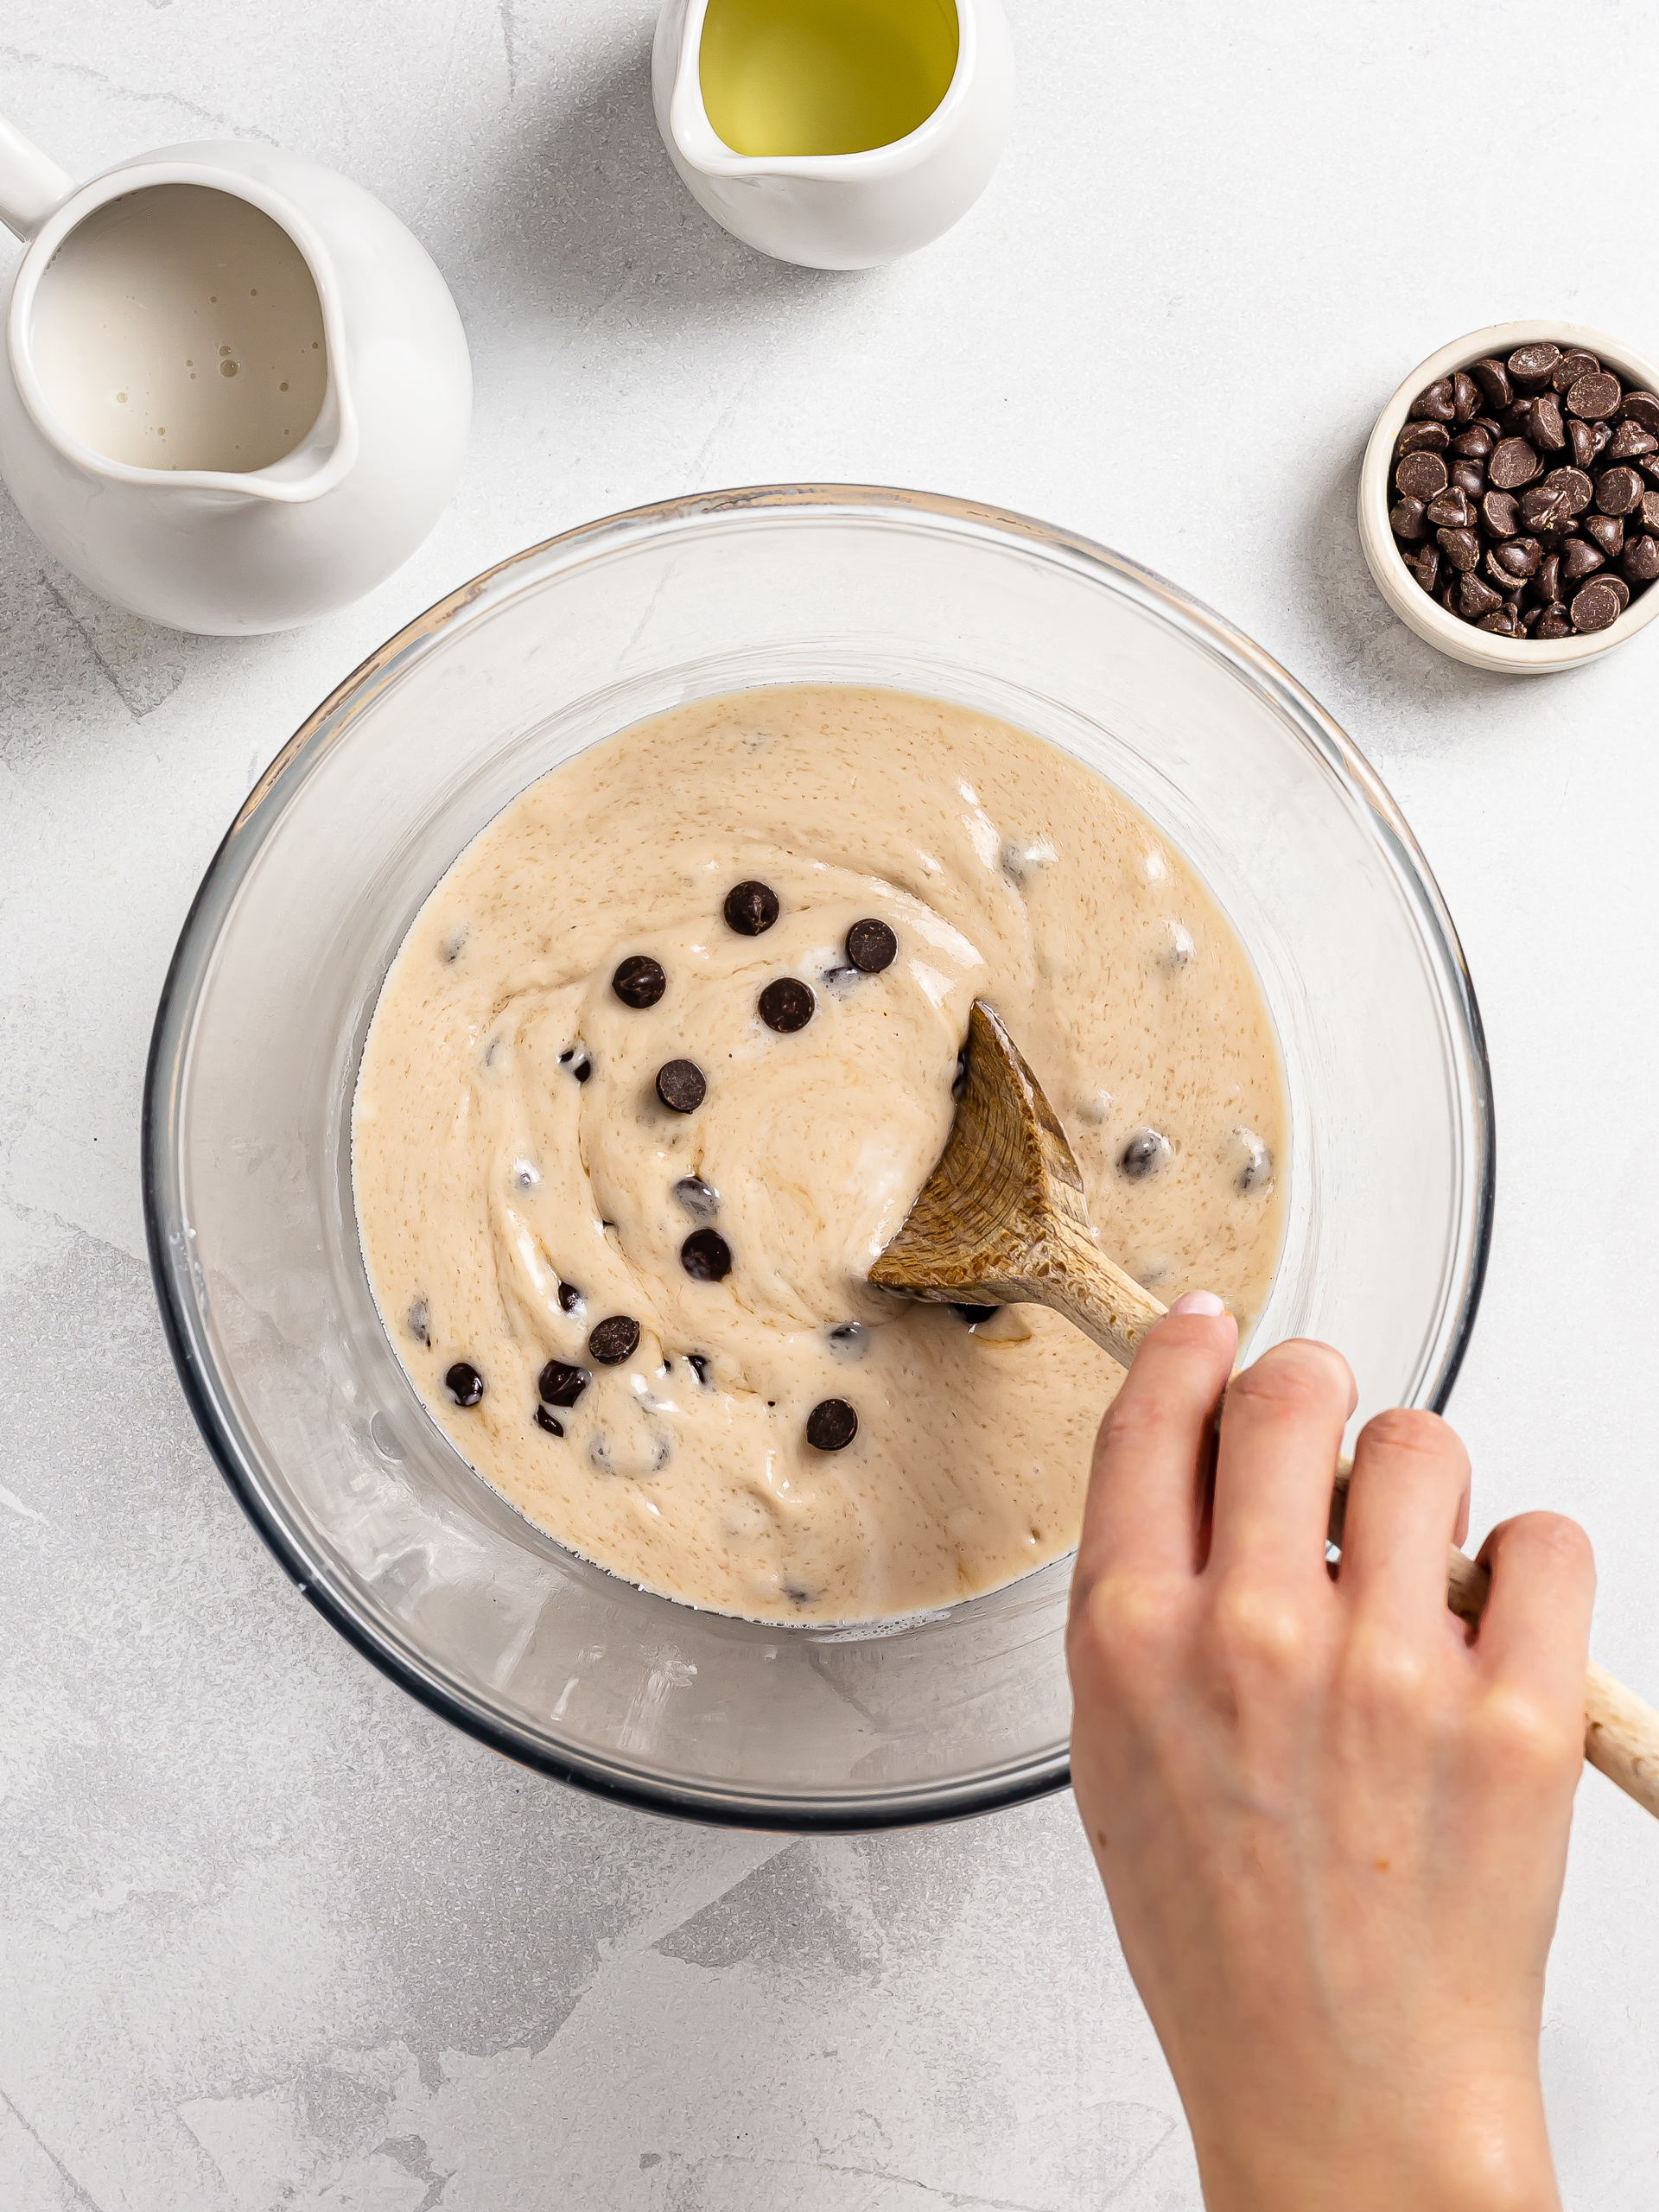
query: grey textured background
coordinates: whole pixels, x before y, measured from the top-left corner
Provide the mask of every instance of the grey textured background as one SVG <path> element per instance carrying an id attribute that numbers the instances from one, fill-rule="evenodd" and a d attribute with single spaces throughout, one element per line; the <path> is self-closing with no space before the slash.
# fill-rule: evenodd
<path id="1" fill-rule="evenodd" d="M 486 563 L 589 515 L 692 487 L 810 475 L 914 484 L 996 499 L 1102 537 L 1209 599 L 1281 657 L 1368 750 L 1413 818 L 1460 925 L 1489 1024 L 1499 1102 L 1500 1202 L 1491 1287 L 1453 1412 L 1475 1452 L 1477 1524 L 1535 1502 L 1577 1511 L 1599 1543 L 1603 1659 L 1656 1692 L 1654 1377 L 1658 785 L 1652 636 L 1589 672 L 1529 687 L 1460 671 L 1391 620 L 1362 569 L 1351 517 L 1359 450 L 1376 408 L 1415 359 L 1489 320 L 1555 311 L 1659 353 L 1654 253 L 1659 19 L 1645 0 L 1454 10 L 1414 4 L 1014 0 L 1021 92 L 1014 143 L 987 197 L 948 239 L 892 271 L 837 277 L 772 265 L 715 231 L 677 186 L 648 113 L 649 7 L 615 0 L 12 0 L 0 24 L 0 107 L 79 175 L 155 143 L 264 135 L 344 169 L 390 201 L 450 276 L 475 351 L 477 427 L 458 501 L 420 555 L 363 604 L 303 633 L 234 644 L 162 633 L 93 601 L 0 502 L 0 2193 L 3 2212 L 922 2212 L 933 2206 L 1194 2212 L 1198 2187 L 1172 2087 L 1128 1981 L 1067 1801 L 940 1833 L 811 1843 L 677 1828 L 566 1795 L 463 1742 L 378 1678 L 289 1589 L 219 1484 L 169 1372 L 143 1261 L 136 1153 L 143 1055 L 156 992 L 194 883 L 256 772 L 337 678 L 410 614 Z M 1569 2204 L 1634 2212 L 1659 2199 L 1659 1928 L 1650 1907 L 1659 1834 L 1593 1775 L 1583 1788 L 1544 2039 L 1550 2107 Z"/>

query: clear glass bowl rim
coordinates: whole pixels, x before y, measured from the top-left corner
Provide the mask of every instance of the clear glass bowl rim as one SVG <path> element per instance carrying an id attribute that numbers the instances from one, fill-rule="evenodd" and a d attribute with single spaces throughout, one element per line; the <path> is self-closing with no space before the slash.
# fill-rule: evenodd
<path id="1" fill-rule="evenodd" d="M 1496 1150 L 1491 1068 L 1478 1001 L 1455 927 L 1431 870 L 1402 813 L 1363 755 L 1313 698 L 1265 651 L 1200 601 L 1100 543 L 1011 510 L 934 493 L 880 486 L 804 483 L 735 487 L 653 502 L 582 524 L 493 564 L 427 608 L 365 659 L 307 718 L 258 779 L 213 855 L 188 913 L 159 998 L 145 1075 L 142 1130 L 143 1198 L 149 1261 L 167 1341 L 188 1403 L 219 1471 L 257 1533 L 302 1595 L 364 1657 L 430 1711 L 516 1764 L 599 1796 L 700 1823 L 802 1833 L 858 1832 L 959 1819 L 1033 1800 L 1070 1786 L 1070 1763 L 1064 1756 L 1007 1770 L 969 1797 L 846 1809 L 804 1805 L 785 1822 L 747 1806 L 726 1810 L 645 1778 L 633 1783 L 549 1753 L 450 1689 L 377 1634 L 264 1499 L 253 1449 L 211 1382 L 214 1363 L 169 1254 L 185 1229 L 177 1171 L 184 1058 L 197 1002 L 223 924 L 266 830 L 316 753 L 346 736 L 355 711 L 442 639 L 453 622 L 525 587 L 635 542 L 714 518 L 761 509 L 852 511 L 866 519 L 932 523 L 1017 543 L 1138 600 L 1272 699 L 1306 742 L 1362 800 L 1379 839 L 1427 919 L 1441 959 L 1471 1077 L 1476 1194 L 1456 1319 L 1427 1403 L 1443 1411 L 1466 1351 L 1488 1266 L 1495 1205 Z"/>

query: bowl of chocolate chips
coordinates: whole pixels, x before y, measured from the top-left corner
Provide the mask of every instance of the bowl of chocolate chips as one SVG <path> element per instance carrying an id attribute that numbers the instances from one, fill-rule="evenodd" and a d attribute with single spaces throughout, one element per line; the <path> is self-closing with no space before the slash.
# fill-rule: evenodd
<path id="1" fill-rule="evenodd" d="M 1602 332 L 1541 320 L 1491 327 L 1444 346 L 1407 377 L 1377 420 L 1362 464 L 1358 504 L 1361 544 L 1376 582 L 1393 610 L 1424 639 L 1465 664 L 1506 674 L 1548 673 L 1575 666 L 1630 639 L 1659 612 L 1659 369 Z"/>

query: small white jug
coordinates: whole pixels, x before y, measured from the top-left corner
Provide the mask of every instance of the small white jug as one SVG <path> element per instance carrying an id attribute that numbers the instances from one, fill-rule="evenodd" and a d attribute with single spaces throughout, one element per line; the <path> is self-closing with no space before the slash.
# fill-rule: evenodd
<path id="1" fill-rule="evenodd" d="M 701 76 L 702 40 L 710 0 L 663 0 L 653 50 L 653 101 L 661 137 L 682 178 L 698 202 L 730 232 L 774 257 L 812 267 L 854 270 L 892 261 L 931 241 L 957 221 L 983 190 L 1006 144 L 1014 90 L 1012 47 L 1000 0 L 954 0 L 959 40 L 955 71 L 941 102 L 916 129 L 890 143 L 855 153 L 792 156 L 739 154 L 719 137 L 706 112 Z"/>
<path id="2" fill-rule="evenodd" d="M 105 599 L 161 625 L 213 635 L 263 632 L 300 624 L 358 598 L 404 562 L 428 534 L 451 496 L 464 453 L 471 411 L 471 366 L 460 319 L 442 279 L 421 245 L 384 206 L 345 178 L 288 153 L 238 142 L 159 149 L 78 188 L 45 156 L 0 121 L 0 219 L 29 244 L 13 284 L 0 389 L 0 468 L 24 518 L 51 552 Z M 327 359 L 319 412 L 294 447 L 264 466 L 244 468 L 141 466 L 97 449 L 63 419 L 64 394 L 42 379 L 35 340 L 41 282 L 79 226 L 124 196 L 182 184 L 249 202 L 293 241 L 315 285 Z"/>

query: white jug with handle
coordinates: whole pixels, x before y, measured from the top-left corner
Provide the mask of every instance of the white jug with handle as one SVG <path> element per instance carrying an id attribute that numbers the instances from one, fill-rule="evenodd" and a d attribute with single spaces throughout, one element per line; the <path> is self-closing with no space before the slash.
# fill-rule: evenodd
<path id="1" fill-rule="evenodd" d="M 652 79 L 658 126 L 677 170 L 698 202 L 730 232 L 772 257 L 813 267 L 853 270 L 889 262 L 935 239 L 966 213 L 987 184 L 1007 141 L 1014 100 L 1014 53 L 1000 0 L 664 0 L 656 28 Z"/>
<path id="2" fill-rule="evenodd" d="M 0 469 L 24 518 L 51 552 L 102 596 L 147 619 L 185 631 L 234 635 L 291 627 L 352 601 L 398 566 L 426 537 L 451 496 L 463 455 L 471 413 L 471 363 L 454 301 L 428 255 L 387 208 L 346 179 L 290 154 L 244 143 L 182 144 L 142 156 L 79 187 L 42 153 L 0 121 L 0 219 L 29 245 L 13 283 L 0 381 Z"/>

